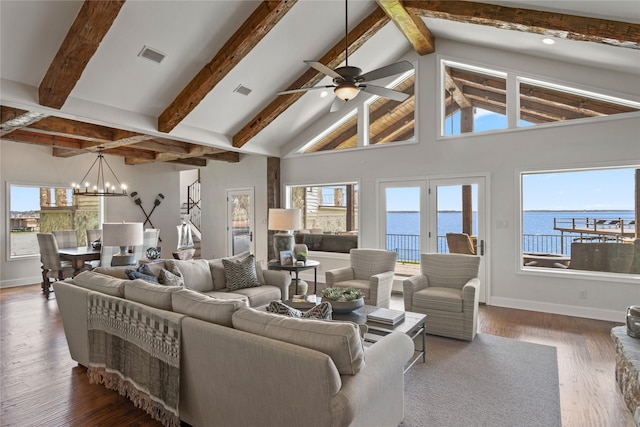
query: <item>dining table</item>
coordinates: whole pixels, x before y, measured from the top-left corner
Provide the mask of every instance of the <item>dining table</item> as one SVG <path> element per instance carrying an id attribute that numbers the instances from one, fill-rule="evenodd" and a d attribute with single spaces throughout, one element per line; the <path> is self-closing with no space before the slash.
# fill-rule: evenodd
<path id="1" fill-rule="evenodd" d="M 100 260 L 101 253 L 100 249 L 96 249 L 88 246 L 81 246 L 83 247 L 71 248 L 60 248 L 58 251 L 61 260 L 71 261 L 74 269 L 74 276 L 83 270 L 86 261 Z"/>

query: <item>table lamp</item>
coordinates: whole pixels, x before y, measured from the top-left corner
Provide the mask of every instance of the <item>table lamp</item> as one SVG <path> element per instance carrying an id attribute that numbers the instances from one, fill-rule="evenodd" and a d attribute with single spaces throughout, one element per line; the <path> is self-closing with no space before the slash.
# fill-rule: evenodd
<path id="1" fill-rule="evenodd" d="M 138 246 L 143 244 L 144 238 L 143 223 L 129 223 L 124 222 L 120 223 L 103 223 L 103 247 L 110 247 L 116 246 L 120 248 L 120 253 L 113 256 L 111 266 L 120 266 L 135 265 L 137 262 L 134 255 L 128 252 L 131 246 Z"/>
<path id="2" fill-rule="evenodd" d="M 299 230 L 301 227 L 301 209 L 291 209 L 271 208 L 269 210 L 268 221 L 268 230 L 278 231 L 273 236 L 273 246 L 276 259 L 279 259 L 280 251 L 293 251 L 295 242 L 293 234 L 290 233 L 291 230 Z"/>

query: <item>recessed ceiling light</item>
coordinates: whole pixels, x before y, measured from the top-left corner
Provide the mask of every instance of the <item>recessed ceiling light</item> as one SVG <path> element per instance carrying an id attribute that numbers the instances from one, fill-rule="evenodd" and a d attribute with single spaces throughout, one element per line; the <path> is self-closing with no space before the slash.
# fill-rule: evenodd
<path id="1" fill-rule="evenodd" d="M 555 44 L 555 40 L 554 40 L 550 38 L 544 38 L 542 41 L 544 44 L 551 45 Z"/>
<path id="2" fill-rule="evenodd" d="M 324 98 L 324 97 L 328 96 L 328 92 L 327 91 L 323 91 L 320 93 L 320 97 Z"/>

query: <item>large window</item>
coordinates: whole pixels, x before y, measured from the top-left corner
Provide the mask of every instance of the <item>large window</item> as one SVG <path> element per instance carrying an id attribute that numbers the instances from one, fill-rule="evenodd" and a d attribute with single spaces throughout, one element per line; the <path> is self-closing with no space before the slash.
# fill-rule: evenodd
<path id="1" fill-rule="evenodd" d="M 578 119 L 587 119 L 640 111 L 640 103 L 620 98 L 520 76 L 498 70 L 494 70 L 443 60 L 441 66 L 442 90 L 442 112 L 441 135 L 449 136 L 486 131 L 561 122 Z M 507 88 L 507 79 L 512 79 L 517 85 L 517 93 L 510 97 Z M 510 124 L 508 117 L 512 116 L 518 118 Z M 508 104 L 507 99 L 515 99 L 519 102 Z"/>
<path id="2" fill-rule="evenodd" d="M 310 250 L 318 251 L 348 253 L 351 248 L 357 247 L 358 237 L 358 183 L 343 183 L 319 185 L 293 186 L 287 188 L 290 199 L 289 204 L 291 208 L 301 208 L 303 215 L 303 228 L 296 233 L 296 242 L 306 244 Z"/>
<path id="3" fill-rule="evenodd" d="M 640 172 L 639 167 L 522 173 L 522 262 L 525 269 L 543 268 L 565 270 L 581 270 L 614 273 L 640 273 L 640 259 L 635 243 L 638 236 L 638 213 L 636 209 L 635 188 Z"/>
<path id="4" fill-rule="evenodd" d="M 39 248 L 36 235 L 38 232 L 49 233 L 55 230 L 78 230 L 78 241 L 80 245 L 86 244 L 85 230 L 100 228 L 100 197 L 86 197 L 72 196 L 72 188 L 9 184 L 9 233 L 8 250 L 9 258 L 19 258 L 39 255 Z"/>

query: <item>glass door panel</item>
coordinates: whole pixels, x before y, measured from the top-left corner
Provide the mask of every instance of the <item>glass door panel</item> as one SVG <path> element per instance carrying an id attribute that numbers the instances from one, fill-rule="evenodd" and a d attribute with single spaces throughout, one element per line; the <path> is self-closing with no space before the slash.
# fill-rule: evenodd
<path id="1" fill-rule="evenodd" d="M 254 232 L 253 215 L 253 189 L 229 190 L 227 191 L 228 245 L 228 251 L 230 255 L 235 255 L 242 252 L 248 251 L 255 253 L 253 234 Z"/>

